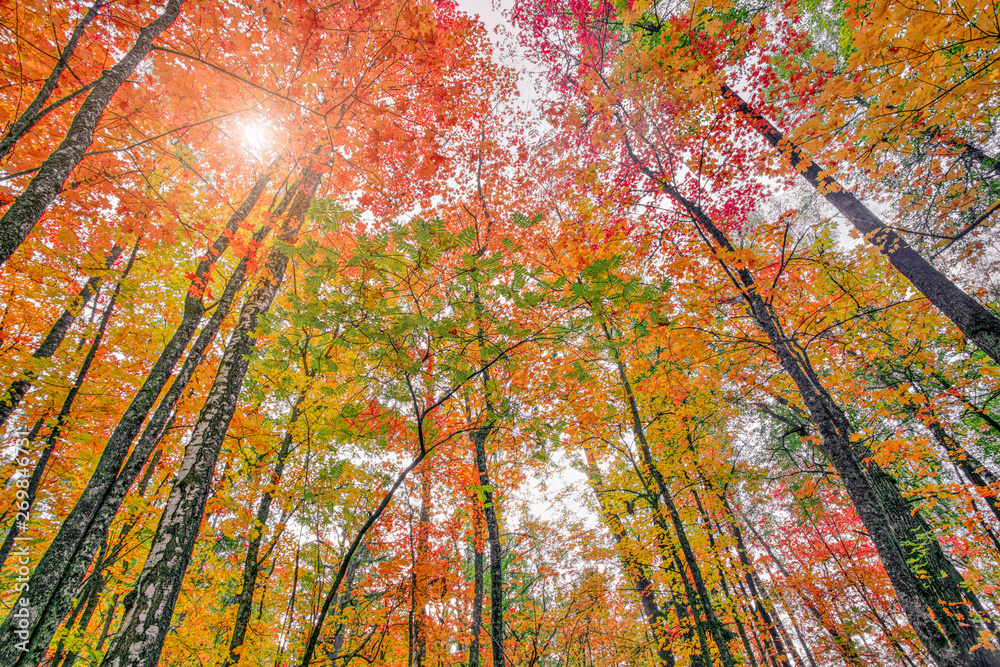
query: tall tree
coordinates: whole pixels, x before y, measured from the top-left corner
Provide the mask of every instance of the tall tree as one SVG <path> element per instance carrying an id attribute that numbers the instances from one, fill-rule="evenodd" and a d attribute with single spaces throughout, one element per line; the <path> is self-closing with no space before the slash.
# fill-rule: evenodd
<path id="1" fill-rule="evenodd" d="M 96 126 L 115 93 L 152 49 L 153 41 L 178 18 L 183 0 L 168 0 L 161 15 L 141 29 L 135 42 L 125 55 L 99 79 L 75 115 L 59 147 L 48 156 L 26 188 L 7 209 L 0 220 L 0 264 L 5 263 L 14 253 L 61 191 L 65 181 L 80 161 L 91 144 Z"/>

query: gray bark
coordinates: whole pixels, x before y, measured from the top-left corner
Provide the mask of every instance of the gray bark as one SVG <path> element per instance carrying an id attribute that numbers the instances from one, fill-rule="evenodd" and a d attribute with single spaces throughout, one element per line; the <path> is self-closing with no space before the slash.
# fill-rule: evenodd
<path id="1" fill-rule="evenodd" d="M 484 501 L 483 513 L 487 527 L 487 533 L 490 556 L 490 585 L 491 609 L 490 630 L 493 664 L 500 666 L 505 664 L 503 645 L 504 639 L 503 612 L 503 584 L 502 559 L 498 525 L 494 502 L 494 495 L 490 483 L 485 446 L 485 442 L 492 428 L 491 423 L 474 431 L 472 435 L 475 447 L 475 457 L 480 486 L 483 490 Z"/>
<path id="2" fill-rule="evenodd" d="M 888 227 L 858 199 L 829 175 L 823 175 L 819 165 L 792 143 L 785 142 L 783 134 L 765 118 L 758 113 L 725 84 L 722 88 L 723 95 L 734 103 L 738 110 L 770 145 L 784 151 L 789 155 L 792 166 L 865 236 L 866 240 L 877 248 L 903 276 L 941 312 L 953 322 L 967 337 L 996 363 L 1000 365 L 1000 319 L 972 297 L 967 294 L 934 267 L 893 230 Z"/>
<path id="3" fill-rule="evenodd" d="M 22 114 L 12 123 L 0 141 L 0 163 L 12 151 L 16 143 L 50 110 L 60 103 L 42 109 L 46 102 L 58 85 L 58 81 L 68 65 L 70 59 L 80 39 L 83 35 L 88 25 L 95 19 L 107 0 L 97 0 L 88 10 L 75 27 L 67 44 L 39 92 Z"/>
<path id="4" fill-rule="evenodd" d="M 412 604 L 411 614 L 412 618 L 411 629 L 411 655 L 414 667 L 423 667 L 427 651 L 426 637 L 427 617 L 424 601 L 427 583 L 419 573 L 419 564 L 426 562 L 429 547 L 430 499 L 430 482 L 425 468 L 421 475 L 421 505 L 418 521 L 416 558 L 413 566 L 411 600 Z"/>
<path id="5" fill-rule="evenodd" d="M 105 579 L 102 573 L 96 572 L 92 575 L 95 581 L 92 585 L 91 592 L 87 600 L 87 604 L 83 614 L 79 621 L 79 627 L 81 632 L 85 632 L 93 615 L 105 586 Z M 72 650 L 67 652 L 64 659 L 59 667 L 73 667 L 78 656 L 78 651 Z M 53 658 L 53 665 L 58 664 L 57 660 Z M 97 564 L 101 565 L 100 557 Z"/>
<path id="6" fill-rule="evenodd" d="M 277 293 L 289 260 L 279 248 L 273 248 L 268 256 L 262 278 L 244 303 L 202 410 L 194 427 L 153 539 L 149 553 L 135 587 L 138 594 L 136 601 L 126 614 L 101 664 L 108 667 L 156 667 L 185 573 L 198 535 L 218 456 L 236 406 L 255 342 L 253 335 L 261 316 L 266 313 Z M 279 238 L 284 243 L 292 242 L 301 225 L 319 183 L 318 173 L 309 172 L 290 209 Z"/>
<path id="7" fill-rule="evenodd" d="M 48 434 L 26 489 L 27 495 L 24 501 L 28 504 L 28 513 L 33 506 L 36 495 L 49 459 L 61 435 L 76 398 L 84 382 L 102 341 L 114 309 L 115 303 L 120 293 L 122 282 L 131 271 L 139 245 L 136 243 L 120 280 L 116 285 L 96 332 L 93 341 L 72 385 Z M 3 566 L 18 535 L 21 531 L 22 524 L 14 520 L 0 549 L 0 569 Z"/>
<path id="8" fill-rule="evenodd" d="M 156 19 L 142 29 L 132 47 L 121 60 L 103 74 L 77 112 L 60 146 L 47 158 L 22 194 L 15 200 L 0 219 L 0 265 L 6 262 L 24 240 L 37 222 L 60 193 L 67 177 L 82 159 L 86 150 L 91 145 L 96 127 L 113 95 L 151 50 L 153 41 L 178 18 L 183 0 L 168 0 L 163 13 Z"/>
<path id="9" fill-rule="evenodd" d="M 851 441 L 853 429 L 846 415 L 825 389 L 803 350 L 794 346 L 782 330 L 777 316 L 759 294 L 752 273 L 743 267 L 730 274 L 746 301 L 751 317 L 767 337 L 783 369 L 796 385 L 810 418 L 822 437 L 821 447 L 836 469 L 869 535 L 874 543 L 904 612 L 918 636 L 939 667 L 983 667 L 1000 665 L 1000 656 L 990 649 L 971 650 L 978 642 L 977 624 L 971 622 L 959 623 L 938 601 L 969 606 L 972 600 L 962 590 L 962 578 L 943 554 L 940 545 L 922 518 L 912 515 L 909 505 L 902 497 L 894 479 L 872 461 L 869 450 Z M 668 195 L 691 215 L 697 226 L 723 252 L 735 251 L 728 239 L 699 206 L 687 199 L 674 188 L 640 166 Z M 920 578 L 911 570 L 908 559 L 923 561 L 931 576 Z"/>
<path id="10" fill-rule="evenodd" d="M 613 537 L 623 571 L 640 598 L 640 604 L 656 645 L 655 653 L 659 667 L 674 667 L 675 660 L 670 648 L 665 625 L 666 620 L 657 602 L 655 590 L 646 567 L 637 559 L 628 555 L 627 550 L 628 537 L 625 527 L 617 513 L 610 508 L 599 468 L 590 459 L 590 452 L 587 451 L 587 472 L 590 485 L 597 498 L 603 521 Z"/>
<path id="11" fill-rule="evenodd" d="M 76 319 L 81 309 L 85 307 L 97 290 L 101 281 L 101 277 L 92 277 L 85 284 L 72 304 L 64 310 L 41 343 L 32 355 L 33 359 L 48 359 L 55 353 Z M 0 427 L 4 424 L 26 394 L 37 376 L 37 371 L 32 368 L 22 371 L 19 378 L 12 383 L 0 400 Z M 123 248 L 115 244 L 106 259 L 105 268 L 110 268 L 120 255 Z"/>
<path id="12" fill-rule="evenodd" d="M 480 667 L 480 636 L 482 629 L 482 616 L 484 585 L 484 552 L 480 545 L 479 540 L 482 534 L 479 515 L 477 512 L 473 518 L 473 562 L 474 592 L 471 623 L 470 628 L 471 638 L 470 643 L 468 667 Z"/>
<path id="13" fill-rule="evenodd" d="M 357 572 L 365 559 L 365 551 L 363 545 L 358 553 L 352 558 L 345 575 L 343 592 L 341 593 L 338 608 L 339 613 L 343 614 L 347 607 L 352 604 L 352 595 Z M 334 634 L 334 639 L 328 654 L 331 658 L 332 664 L 336 665 L 336 660 L 340 658 L 347 635 L 345 626 L 341 621 Z"/>
<path id="14" fill-rule="evenodd" d="M 490 552 L 491 615 L 490 626 L 493 666 L 502 667 L 506 664 L 504 651 L 503 584 L 502 551 L 492 485 L 490 481 L 485 447 L 485 443 L 496 424 L 496 417 L 490 394 L 490 373 L 483 356 L 486 340 L 482 326 L 485 315 L 477 284 L 473 281 L 472 292 L 477 324 L 477 338 L 479 345 L 480 362 L 483 366 L 482 381 L 484 402 L 485 422 L 472 433 L 475 461 L 481 490 L 484 498 L 483 513 L 487 528 L 487 540 Z"/>
<path id="15" fill-rule="evenodd" d="M 34 666 L 40 661 L 95 553 L 106 537 L 107 531 L 118 505 L 156 443 L 149 446 L 134 472 L 129 472 L 144 450 L 136 449 L 123 472 L 122 466 L 148 412 L 170 377 L 174 367 L 190 341 L 205 311 L 200 295 L 215 261 L 228 245 L 230 236 L 223 232 L 215 241 L 197 267 L 186 299 L 180 324 L 115 428 L 85 489 L 34 570 L 28 583 L 30 594 L 22 596 L 28 600 L 28 628 L 14 628 L 15 619 L 9 614 L 0 628 L 0 666 Z M 266 174 L 258 180 L 251 192 L 227 223 L 227 230 L 234 231 L 253 208 L 269 180 Z M 126 486 L 122 481 L 127 474 L 133 475 Z M 28 641 L 23 652 L 16 645 Z M 161 416 L 165 424 L 169 410 Z M 178 394 L 184 388 L 176 383 Z"/>

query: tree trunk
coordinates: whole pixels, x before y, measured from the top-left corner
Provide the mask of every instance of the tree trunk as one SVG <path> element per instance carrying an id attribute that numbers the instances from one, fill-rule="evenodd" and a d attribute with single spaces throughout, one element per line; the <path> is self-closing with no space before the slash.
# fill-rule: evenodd
<path id="1" fill-rule="evenodd" d="M 706 621 L 715 641 L 724 667 L 734 667 L 735 663 L 729 650 L 727 636 L 728 631 L 718 620 L 697 559 L 689 540 L 686 531 L 666 482 L 656 466 L 646 438 L 637 403 L 623 363 L 617 350 L 614 346 L 610 330 L 602 321 L 601 326 L 607 342 L 607 348 L 618 371 L 632 423 L 631 427 L 644 464 L 655 482 L 659 496 L 666 507 L 688 569 L 690 570 L 696 593 L 706 617 Z M 710 656 L 706 656 L 706 660 L 711 660 Z"/>
<path id="2" fill-rule="evenodd" d="M 84 612 L 78 624 L 79 632 L 85 633 L 91 618 L 97 606 L 101 594 L 104 590 L 105 584 L 105 580 L 103 576 L 100 572 L 95 570 L 93 574 L 95 581 Z M 58 667 L 72 667 L 78 656 L 78 651 L 72 650 L 66 654 L 62 664 Z M 98 567 L 104 567 L 100 559 L 98 559 Z M 58 664 L 54 659 L 53 664 Z"/>
<path id="3" fill-rule="evenodd" d="M 183 579 L 200 527 L 218 455 L 233 415 L 255 342 L 253 336 L 261 316 L 266 313 L 277 293 L 289 260 L 279 247 L 269 253 L 262 278 L 245 302 L 185 451 L 179 470 L 151 544 L 150 552 L 134 589 L 143 593 L 125 615 L 102 663 L 108 667 L 153 667 L 157 665 Z M 279 239 L 283 244 L 292 242 L 300 227 L 319 183 L 319 175 L 310 171 L 305 178 L 306 182 L 291 206 Z"/>
<path id="4" fill-rule="evenodd" d="M 105 621 L 100 635 L 95 645 L 95 651 L 102 652 L 105 643 L 110 633 L 110 628 L 118 608 L 117 601 L 118 603 L 119 593 L 115 592 L 107 610 Z"/>
<path id="5" fill-rule="evenodd" d="M 259 178 L 248 196 L 227 223 L 227 231 L 219 235 L 197 267 L 185 303 L 181 322 L 144 382 L 116 426 L 85 489 L 34 570 L 29 581 L 28 628 L 13 629 L 14 619 L 9 615 L 0 628 L 0 666 L 33 666 L 41 659 L 94 555 L 107 536 L 107 532 L 121 502 L 158 440 L 160 431 L 173 408 L 167 397 L 175 403 L 184 387 L 176 381 L 161 404 L 165 409 L 157 411 L 123 470 L 122 465 L 142 424 L 201 320 L 204 310 L 201 294 L 214 262 L 228 246 L 230 235 L 247 216 L 264 190 L 269 176 Z M 225 295 L 202 332 L 182 370 L 185 385 L 201 358 L 201 352 L 194 354 L 198 345 L 204 350 L 214 336 L 222 318 L 215 319 L 228 306 Z M 27 640 L 27 651 L 14 651 L 15 643 Z M 245 257 L 237 268 L 237 273 L 246 270 Z M 231 277 L 227 290 L 233 285 L 233 296 L 238 286 Z"/>
<path id="6" fill-rule="evenodd" d="M 920 255 L 900 236 L 886 225 L 851 193 L 844 189 L 832 176 L 825 174 L 817 164 L 795 144 L 786 141 L 782 133 L 727 86 L 722 85 L 722 94 L 769 144 L 787 154 L 792 164 L 809 183 L 862 233 L 868 242 L 877 247 L 896 269 L 912 283 L 914 287 L 958 327 L 961 331 L 996 363 L 1000 365 L 1000 319 L 973 298 L 964 292 Z"/>
<path id="7" fill-rule="evenodd" d="M 642 609 L 656 645 L 655 653 L 659 667 L 673 667 L 675 663 L 666 632 L 666 620 L 656 600 L 656 594 L 646 567 L 635 558 L 628 553 L 628 536 L 624 525 L 618 515 L 612 511 L 606 498 L 603 481 L 592 452 L 588 445 L 583 445 L 586 458 L 588 481 L 597 498 L 602 520 L 614 539 L 616 550 L 625 575 L 639 596 Z"/>
<path id="8" fill-rule="evenodd" d="M 71 305 L 65 309 L 42 342 L 32 355 L 32 358 L 37 360 L 50 358 L 58 348 L 76 319 L 81 309 L 85 307 L 97 290 L 101 281 L 101 277 L 92 277 L 87 282 Z M 37 369 L 29 368 L 21 372 L 20 377 L 10 385 L 0 400 L 0 426 L 3 426 L 24 397 L 37 376 Z M 111 250 L 105 261 L 105 267 L 109 269 L 124 250 L 116 244 Z"/>
<path id="9" fill-rule="evenodd" d="M 472 542 L 474 555 L 474 593 L 470 631 L 471 635 L 468 667 L 480 667 L 480 637 L 482 630 L 482 605 L 484 589 L 484 553 L 481 540 L 482 536 L 482 514 L 477 504 L 474 509 Z M 474 496 L 474 502 L 479 498 Z"/>
<path id="10" fill-rule="evenodd" d="M 22 511 L 29 513 L 34 504 L 35 498 L 49 459 L 59 439 L 76 398 L 84 382 L 102 341 L 119 295 L 122 283 L 128 276 L 132 268 L 138 248 L 138 241 L 134 247 L 126 267 L 111 296 L 94 337 L 93 341 L 72 385 L 51 428 L 31 476 L 26 485 L 26 496 L 21 503 Z M 14 520 L 0 549 L 0 569 L 3 566 L 18 535 L 27 522 L 20 523 Z M 28 509 L 23 509 L 26 502 Z"/>
<path id="11" fill-rule="evenodd" d="M 341 616 L 352 602 L 352 594 L 358 569 L 365 559 L 366 552 L 363 545 L 351 560 L 345 575 L 343 592 L 340 596 L 340 601 L 338 607 L 338 611 Z M 341 622 L 336 629 L 330 652 L 331 664 L 335 665 L 342 651 L 346 637 L 346 629 L 345 624 Z"/>
<path id="12" fill-rule="evenodd" d="M 711 552 L 716 554 L 719 574 L 727 598 L 732 599 L 726 586 L 725 566 L 721 558 L 711 531 L 712 521 L 709 515 L 705 510 L 696 489 L 692 485 L 691 492 L 704 523 Z M 783 643 L 775 632 L 775 628 L 764 610 L 765 615 L 754 620 L 768 619 L 767 624 L 763 625 L 769 631 L 769 639 L 774 648 L 775 664 L 781 667 L 791 667 L 786 648 L 788 642 Z M 734 619 L 737 624 L 738 630 L 749 656 L 753 662 L 753 653 L 744 634 L 738 614 L 734 614 Z M 750 587 L 756 608 L 762 608 L 756 586 Z M 693 446 L 689 432 L 687 441 Z M 745 565 L 741 557 L 741 565 Z M 749 582 L 749 572 L 747 574 Z"/>
<path id="13" fill-rule="evenodd" d="M 91 603 L 96 607 L 100 593 L 94 594 L 97 588 L 103 589 L 104 583 L 99 570 L 95 570 L 93 576 L 87 580 L 81 590 L 80 598 L 65 623 L 65 634 L 59 643 L 51 660 L 52 666 L 59 666 L 65 654 L 64 649 L 65 641 L 75 625 L 81 612 L 90 607 Z M 102 549 L 102 558 L 104 554 Z"/>
<path id="14" fill-rule="evenodd" d="M 105 4 L 105 0 L 97 0 L 76 25 L 67 44 L 36 97 L 25 110 L 10 126 L 0 141 L 0 163 L 12 151 L 16 143 L 50 110 L 87 89 L 96 85 L 96 81 L 89 86 L 45 109 L 42 108 L 56 88 L 59 80 L 87 27 L 96 17 Z"/>
<path id="15" fill-rule="evenodd" d="M 760 626 L 767 634 L 771 643 L 775 649 L 776 655 L 781 664 L 788 666 L 788 660 L 784 644 L 775 629 L 776 624 L 781 623 L 770 601 L 765 598 L 765 592 L 761 589 L 755 569 L 749 558 L 741 530 L 732 516 L 727 500 L 723 497 L 724 507 L 729 515 L 729 528 L 736 542 L 738 558 L 742 567 L 745 581 L 753 601 L 753 607 Z"/>
<path id="16" fill-rule="evenodd" d="M 690 640 L 693 636 L 697 636 L 701 650 L 700 654 L 692 654 L 688 656 L 693 667 L 711 667 L 711 653 L 705 629 L 706 622 L 702 620 L 700 611 L 701 605 L 673 544 L 669 538 L 671 531 L 663 512 L 659 493 L 654 482 L 646 478 L 649 471 L 647 466 L 645 471 L 637 465 L 636 470 L 652 512 L 652 518 L 656 528 L 656 537 L 662 561 L 660 566 L 663 570 L 674 573 L 683 591 L 675 591 L 673 584 L 669 586 L 670 596 L 680 626 L 683 630 L 685 640 Z"/>
<path id="17" fill-rule="evenodd" d="M 252 610 L 253 599 L 260 562 L 258 561 L 260 549 L 270 512 L 273 496 L 277 489 L 293 440 L 293 429 L 300 415 L 300 407 L 306 395 L 306 390 L 302 390 L 295 401 L 278 454 L 270 484 L 264 491 L 256 515 L 254 524 L 250 531 L 250 537 L 244 563 L 243 578 L 238 607 L 229 649 L 229 657 L 223 662 L 227 667 L 238 662 L 241 648 L 244 642 Z"/>
<path id="18" fill-rule="evenodd" d="M 979 643 L 976 623 L 961 623 L 941 604 L 968 606 L 969 602 L 961 587 L 962 579 L 944 555 L 939 544 L 921 518 L 913 515 L 891 476 L 875 464 L 866 448 L 852 441 L 853 430 L 846 415 L 826 391 L 803 350 L 795 347 L 782 331 L 777 316 L 759 294 L 751 272 L 744 267 L 729 273 L 747 303 L 750 315 L 767 337 L 783 369 L 796 385 L 812 421 L 822 437 L 821 447 L 839 474 L 892 582 L 903 610 L 918 636 L 940 667 L 980 667 L 1000 665 L 1000 658 L 995 651 L 984 648 L 972 653 L 972 648 Z M 690 214 L 698 227 L 714 241 L 713 250 L 717 260 L 729 271 L 719 253 L 733 253 L 734 249 L 726 236 L 698 206 L 643 167 L 633 153 L 633 160 L 676 202 Z M 927 576 L 919 579 L 911 569 L 908 559 L 926 564 Z"/>
<path id="19" fill-rule="evenodd" d="M 484 404 L 484 423 L 472 432 L 474 455 L 483 505 L 483 514 L 487 528 L 487 535 L 490 552 L 491 615 L 490 632 L 493 662 L 491 667 L 505 667 L 504 640 L 504 625 L 502 552 L 495 506 L 493 488 L 490 482 L 485 446 L 486 441 L 495 426 L 496 421 L 490 389 L 490 372 L 483 356 L 486 340 L 482 325 L 485 316 L 477 285 L 473 279 L 472 288 L 473 305 L 475 310 L 480 363 L 483 367 L 482 380 Z M 483 247 L 477 252 L 482 253 Z"/>
<path id="20" fill-rule="evenodd" d="M 81 160 L 92 142 L 96 127 L 113 95 L 151 50 L 153 41 L 178 18 L 183 0 L 168 0 L 163 13 L 140 31 L 134 44 L 124 57 L 102 75 L 75 115 L 61 144 L 44 162 L 25 190 L 11 205 L 0 219 L 0 265 L 6 262 L 14 253 L 46 210 L 60 193 L 65 180 Z"/>
<path id="21" fill-rule="evenodd" d="M 486 524 L 490 557 L 490 592 L 491 604 L 490 635 L 492 648 L 493 666 L 503 667 L 505 660 L 503 647 L 504 639 L 503 608 L 503 579 L 498 522 L 494 505 L 494 496 L 490 482 L 485 446 L 485 442 L 492 429 L 492 422 L 473 431 L 472 437 L 474 444 L 476 465 L 483 499 L 483 512 Z M 484 374 L 484 383 L 489 381 L 488 374 Z"/>

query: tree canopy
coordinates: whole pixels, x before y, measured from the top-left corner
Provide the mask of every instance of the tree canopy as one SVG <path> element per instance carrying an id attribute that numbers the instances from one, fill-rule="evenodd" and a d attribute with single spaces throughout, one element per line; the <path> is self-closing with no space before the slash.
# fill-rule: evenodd
<path id="1" fill-rule="evenodd" d="M 1000 215 L 1000 11 L 989 1 L 517 0 L 504 9 L 504 43 L 454 0 L 163 0 L 19 0 L 0 4 L 0 418 L 5 432 L 0 457 L 0 667 L 138 666 L 673 667 L 1000 667 L 1000 248 L 995 223 Z"/>

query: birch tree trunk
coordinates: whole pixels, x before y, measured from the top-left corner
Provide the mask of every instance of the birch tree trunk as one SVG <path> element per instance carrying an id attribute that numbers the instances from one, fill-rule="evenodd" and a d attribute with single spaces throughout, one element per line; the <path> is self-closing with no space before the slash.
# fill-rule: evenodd
<path id="1" fill-rule="evenodd" d="M 56 351 L 75 321 L 80 311 L 85 307 L 97 290 L 101 282 L 101 277 L 91 277 L 81 290 L 72 304 L 64 310 L 42 342 L 32 355 L 35 360 L 49 359 Z M 23 370 L 18 378 L 8 388 L 0 400 L 0 426 L 3 426 L 29 390 L 37 376 L 37 368 L 28 368 Z M 115 245 L 110 252 L 104 266 L 109 269 L 121 254 L 123 248 Z"/>
<path id="2" fill-rule="evenodd" d="M 860 231 L 868 242 L 876 247 L 903 276 L 941 312 L 947 317 L 974 343 L 996 363 L 1000 365 L 1000 318 L 959 288 L 918 253 L 898 234 L 884 223 L 850 192 L 845 189 L 831 176 L 823 173 L 820 167 L 796 145 L 786 140 L 783 134 L 728 86 L 722 85 L 723 96 L 732 102 L 741 116 L 771 145 L 789 156 L 791 163 L 810 184 Z"/>
<path id="3" fill-rule="evenodd" d="M 0 141 L 0 163 L 11 152 L 18 141 L 49 111 L 95 85 L 96 81 L 48 107 L 42 108 L 56 88 L 60 77 L 66 69 L 79 41 L 88 26 L 97 16 L 101 8 L 106 4 L 106 0 L 97 0 L 77 23 L 70 38 L 39 92 L 22 114 L 12 123 Z"/>
<path id="4" fill-rule="evenodd" d="M 23 627 L 9 614 L 0 628 L 0 666 L 35 666 L 43 656 L 97 550 L 106 538 L 107 531 L 121 501 L 156 443 L 140 442 L 123 471 L 122 465 L 149 411 L 170 377 L 174 367 L 193 336 L 205 310 L 200 294 L 215 261 L 228 246 L 230 234 L 225 232 L 219 235 L 197 267 L 185 302 L 181 322 L 113 431 L 83 492 L 32 573 L 28 583 L 30 593 L 21 596 L 28 601 L 27 627 Z M 263 175 L 227 224 L 226 230 L 235 230 L 251 211 L 266 187 L 270 175 Z M 153 416 L 166 423 L 171 407 Z M 133 475 L 126 485 L 120 482 L 127 473 Z M 184 386 L 176 384 L 175 402 Z"/>
<path id="5" fill-rule="evenodd" d="M 25 190 L 11 205 L 0 219 L 0 265 L 6 262 L 24 240 L 47 209 L 58 196 L 67 177 L 82 159 L 86 150 L 91 145 L 96 127 L 113 95 L 151 50 L 155 38 L 175 22 L 184 0 L 169 0 L 160 16 L 141 30 L 134 44 L 124 57 L 102 75 L 75 115 L 61 144 L 44 162 Z"/>
<path id="6" fill-rule="evenodd" d="M 135 603 L 127 613 L 109 647 L 102 664 L 108 667 L 153 667 L 157 665 L 176 602 L 200 527 L 218 456 L 237 402 L 255 342 L 253 335 L 261 316 L 267 312 L 278 291 L 289 259 L 278 247 L 269 253 L 262 278 L 244 303 L 202 410 L 195 425 L 155 534 L 144 566 L 135 586 L 138 595 Z M 315 172 L 309 172 L 289 211 L 278 240 L 284 243 L 293 242 L 321 179 Z"/>

